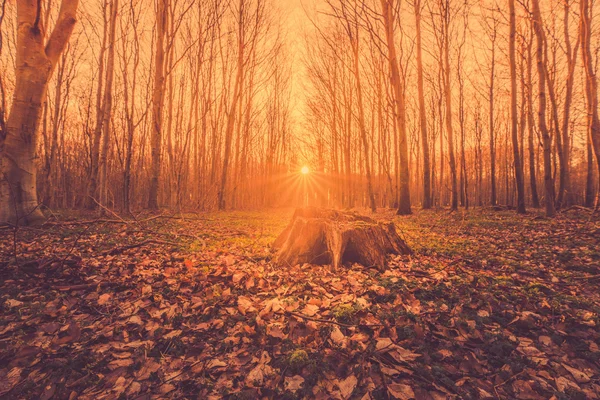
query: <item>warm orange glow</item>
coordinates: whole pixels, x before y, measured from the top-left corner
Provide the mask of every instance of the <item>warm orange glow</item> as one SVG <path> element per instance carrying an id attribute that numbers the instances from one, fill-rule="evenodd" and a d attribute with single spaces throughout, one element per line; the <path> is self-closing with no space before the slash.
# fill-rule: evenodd
<path id="1" fill-rule="evenodd" d="M 308 166 L 303 166 L 301 169 L 301 173 L 304 175 L 308 175 L 310 172 L 310 170 Z"/>

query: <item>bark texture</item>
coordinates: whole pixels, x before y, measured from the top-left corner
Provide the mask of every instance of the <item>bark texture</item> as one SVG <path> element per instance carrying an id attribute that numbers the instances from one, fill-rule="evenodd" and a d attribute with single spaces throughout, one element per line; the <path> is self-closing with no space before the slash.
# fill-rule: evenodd
<path id="1" fill-rule="evenodd" d="M 399 236 L 393 223 L 380 223 L 368 217 L 346 212 L 313 208 L 298 208 L 289 225 L 274 242 L 273 247 L 277 252 L 275 256 L 275 264 L 282 267 L 306 263 L 322 265 L 331 264 L 335 269 L 347 262 L 358 263 L 368 267 L 376 267 L 382 271 L 386 267 L 386 254 L 412 254 L 411 250 Z"/>
<path id="2" fill-rule="evenodd" d="M 6 123 L 6 137 L 0 137 L 0 223 L 5 222 L 22 225 L 40 224 L 44 217 L 39 207 L 36 182 L 37 168 L 35 159 L 38 139 L 38 128 L 46 95 L 48 82 L 61 54 L 66 47 L 76 21 L 75 16 L 79 0 L 63 0 L 55 27 L 47 41 L 45 39 L 45 29 L 38 15 L 37 2 L 30 0 L 18 0 L 17 5 L 17 16 L 18 22 L 16 56 L 15 87 L 11 110 Z"/>

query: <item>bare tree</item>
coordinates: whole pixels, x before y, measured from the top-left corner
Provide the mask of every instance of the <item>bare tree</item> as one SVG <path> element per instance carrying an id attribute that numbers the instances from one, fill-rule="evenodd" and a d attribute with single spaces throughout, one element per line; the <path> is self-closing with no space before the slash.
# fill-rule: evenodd
<path id="1" fill-rule="evenodd" d="M 168 0 L 156 0 L 156 34 L 154 64 L 154 75 L 152 101 L 152 128 L 151 151 L 152 159 L 150 184 L 148 202 L 148 208 L 154 210 L 158 209 L 159 180 L 161 169 L 161 158 L 163 130 L 163 113 L 164 97 L 165 75 L 164 71 L 165 67 L 165 40 L 167 27 L 168 11 Z"/>
<path id="2" fill-rule="evenodd" d="M 524 176 L 519 147 L 519 142 L 517 104 L 517 81 L 516 58 L 516 23 L 515 0 L 509 0 L 510 26 L 509 51 L 510 72 L 511 82 L 511 104 L 510 108 L 511 128 L 511 134 L 513 150 L 514 165 L 518 199 L 517 202 L 517 214 L 523 214 L 526 212 L 525 201 Z"/>
<path id="3" fill-rule="evenodd" d="M 414 9 L 416 28 L 416 46 L 417 68 L 418 79 L 417 81 L 418 87 L 419 109 L 419 124 L 421 135 L 421 144 L 423 151 L 423 208 L 428 209 L 432 207 L 431 190 L 431 174 L 429 148 L 426 111 L 424 91 L 423 66 L 422 47 L 421 16 L 421 0 L 414 0 Z"/>
<path id="4" fill-rule="evenodd" d="M 592 60 L 591 41 L 592 29 L 591 16 L 591 12 L 588 0 L 581 0 L 580 7 L 580 28 L 582 52 L 582 59 L 586 77 L 585 88 L 587 111 L 588 133 L 591 145 L 596 158 L 598 173 L 598 178 L 600 183 L 600 122 L 598 114 L 598 86 Z M 596 200 L 596 208 L 600 208 L 600 190 L 599 188 Z"/>
<path id="5" fill-rule="evenodd" d="M 451 80 L 450 57 L 450 31 L 451 13 L 449 0 L 440 0 L 440 5 L 442 22 L 443 54 L 443 74 L 445 105 L 445 116 L 446 130 L 448 137 L 448 149 L 451 178 L 451 210 L 458 210 L 458 197 L 457 176 L 454 143 L 454 137 L 452 119 L 452 89 Z"/>
<path id="6" fill-rule="evenodd" d="M 8 222 L 25 225 L 38 223 L 45 219 L 38 205 L 35 156 L 38 139 L 38 129 L 42 108 L 46 95 L 49 80 L 61 54 L 67 45 L 75 24 L 78 0 L 62 0 L 56 25 L 46 41 L 45 36 L 45 27 L 41 18 L 41 9 L 33 2 L 26 0 L 18 0 L 17 5 L 17 15 L 18 23 L 16 65 L 16 86 L 13 94 L 12 107 L 6 122 L 6 135 L 0 138 L 0 217 L 0 222 Z"/>
<path id="7" fill-rule="evenodd" d="M 110 6 L 110 11 L 108 47 L 108 52 L 106 70 L 106 80 L 104 92 L 103 111 L 103 121 L 102 125 L 103 129 L 102 145 L 100 161 L 100 204 L 105 206 L 108 205 L 108 158 L 110 138 L 111 123 L 113 104 L 113 83 L 114 75 L 115 53 L 116 30 L 118 10 L 118 0 L 112 0 Z M 103 214 L 105 209 L 102 209 Z"/>
<path id="8" fill-rule="evenodd" d="M 410 190 L 409 185 L 410 179 L 408 153 L 408 147 L 406 131 L 406 108 L 403 88 L 399 71 L 394 40 L 394 22 L 395 0 L 381 0 L 381 4 L 386 36 L 386 40 L 388 52 L 387 56 L 390 70 L 390 83 L 393 90 L 393 97 L 395 106 L 396 126 L 399 133 L 399 158 L 400 172 L 399 205 L 397 211 L 397 215 L 408 215 L 412 213 L 411 209 Z"/>
<path id="9" fill-rule="evenodd" d="M 538 74 L 538 123 L 542 138 L 543 148 L 545 196 L 545 204 L 546 216 L 551 217 L 555 215 L 555 198 L 554 183 L 552 175 L 552 162 L 551 158 L 552 148 L 552 142 L 546 122 L 546 70 L 544 61 L 545 45 L 545 33 L 539 5 L 539 0 L 532 0 L 533 27 L 536 37 L 537 46 L 536 53 L 536 58 Z"/>

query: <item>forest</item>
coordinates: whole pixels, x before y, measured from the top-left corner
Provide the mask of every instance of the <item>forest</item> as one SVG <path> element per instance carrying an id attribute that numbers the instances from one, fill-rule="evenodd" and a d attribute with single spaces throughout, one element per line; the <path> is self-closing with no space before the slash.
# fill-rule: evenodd
<path id="1" fill-rule="evenodd" d="M 597 72 L 600 61 L 600 4 L 595 0 L 0 0 L 0 399 L 52 399 L 598 399 L 600 395 L 600 131 Z"/>

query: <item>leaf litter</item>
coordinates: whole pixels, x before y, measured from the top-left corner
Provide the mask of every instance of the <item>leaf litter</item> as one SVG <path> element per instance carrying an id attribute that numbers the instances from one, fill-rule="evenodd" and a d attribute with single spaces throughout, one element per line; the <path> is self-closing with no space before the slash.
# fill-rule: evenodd
<path id="1" fill-rule="evenodd" d="M 414 216 L 394 219 L 416 255 L 392 258 L 385 273 L 355 264 L 336 271 L 323 266 L 299 265 L 286 269 L 271 267 L 269 244 L 290 219 L 291 211 L 279 212 L 237 212 L 140 219 L 136 222 L 73 224 L 63 218 L 40 230 L 21 229 L 3 237 L 0 248 L 7 261 L 0 263 L 3 279 L 0 285 L 0 398 L 147 399 L 153 398 L 426 399 L 467 398 L 546 399 L 592 399 L 600 397 L 599 220 L 566 212 L 554 220 L 485 211 L 463 213 L 421 212 Z M 393 219 L 391 211 L 377 217 Z"/>

